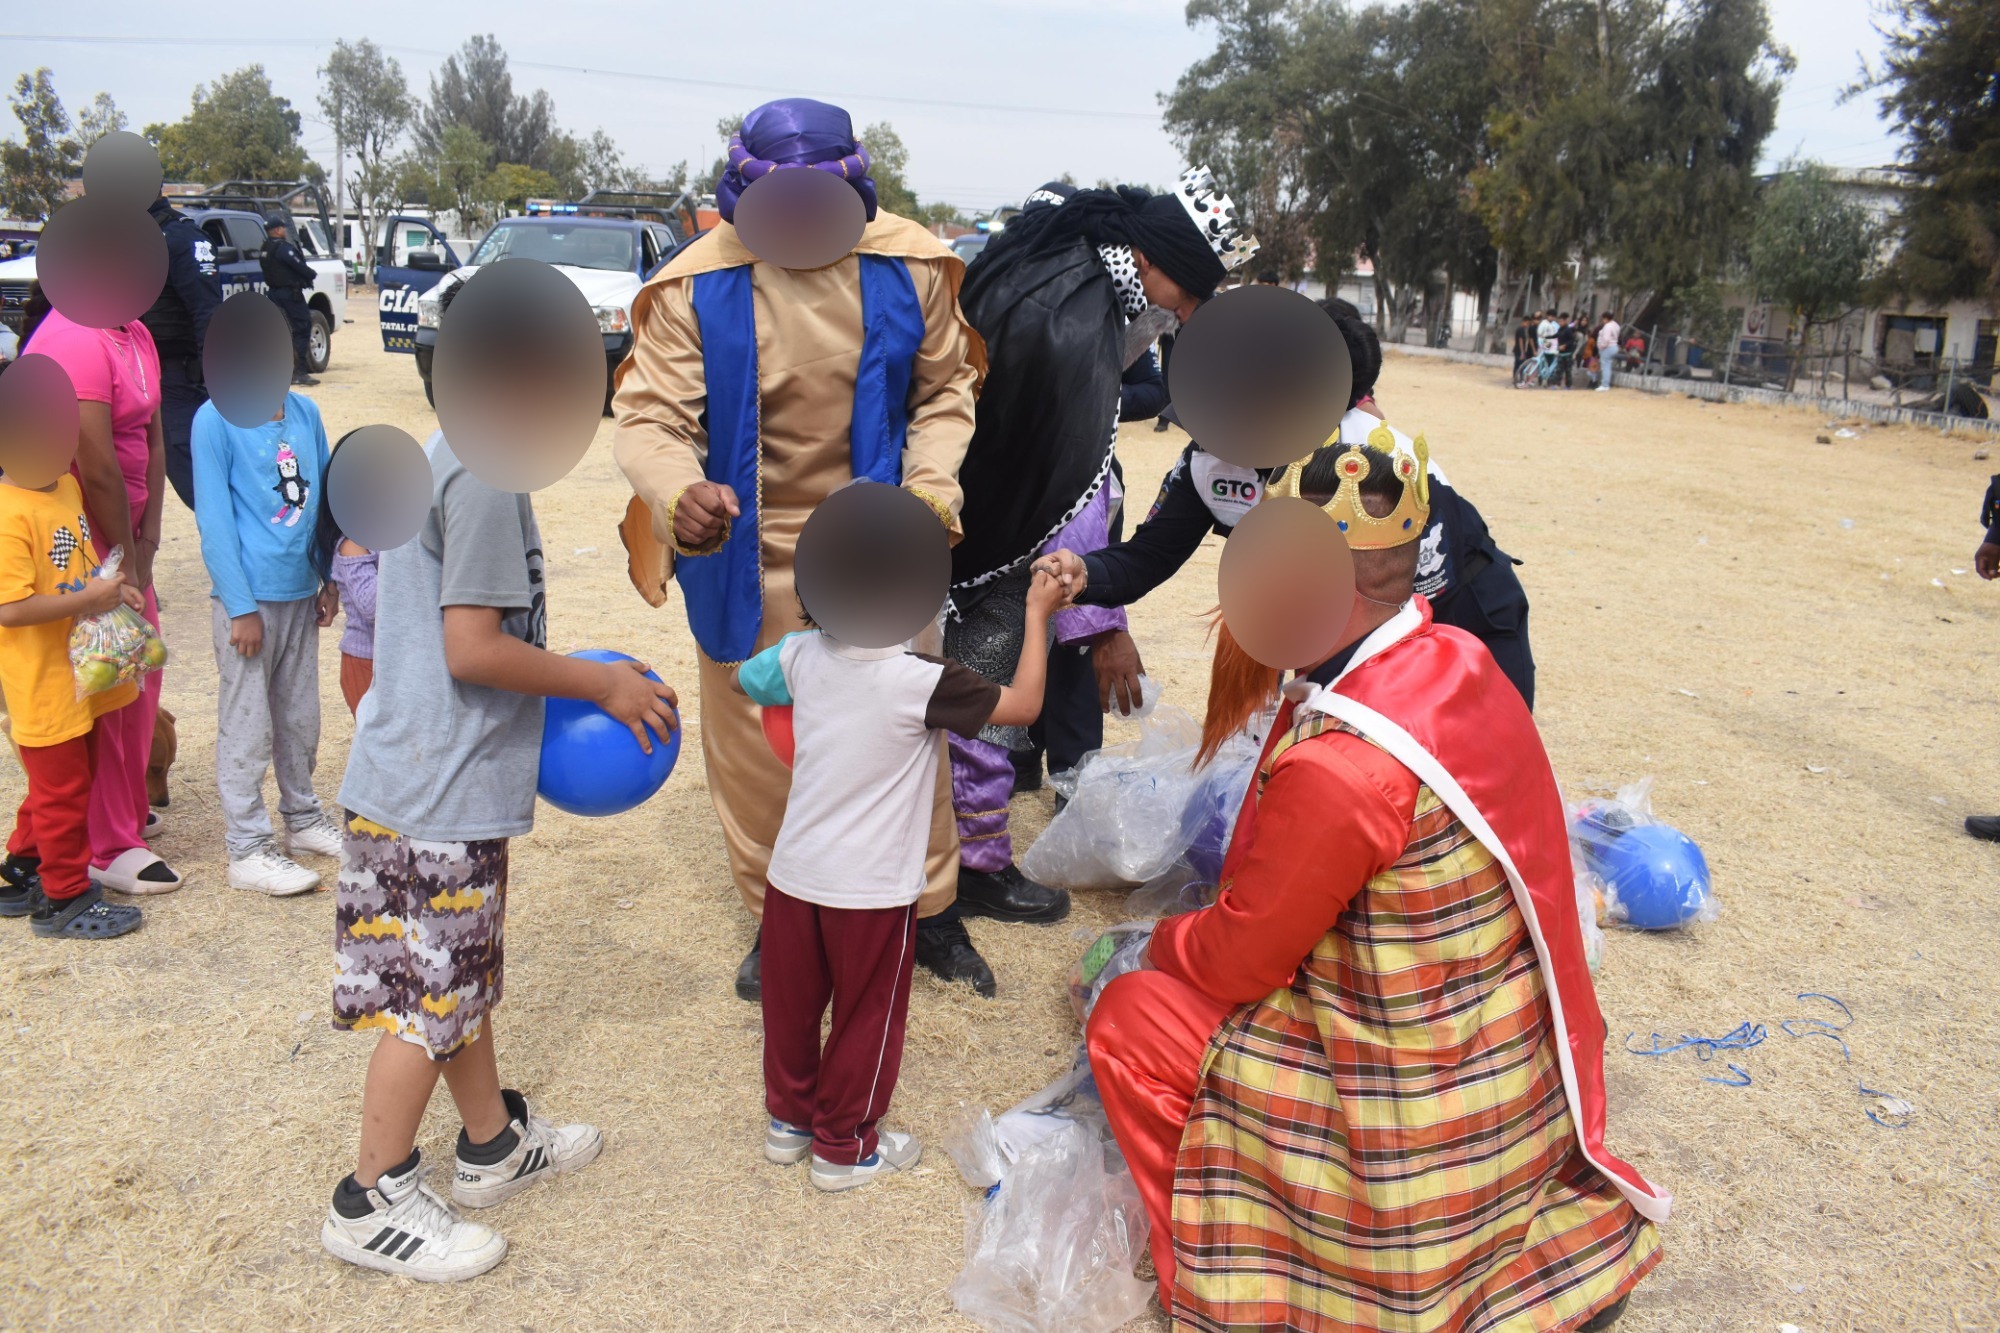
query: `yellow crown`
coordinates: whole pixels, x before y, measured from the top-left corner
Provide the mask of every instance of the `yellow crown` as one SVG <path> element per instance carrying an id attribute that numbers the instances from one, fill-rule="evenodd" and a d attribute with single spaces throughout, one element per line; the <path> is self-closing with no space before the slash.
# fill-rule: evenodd
<path id="1" fill-rule="evenodd" d="M 1351 449 L 1334 462 L 1340 482 L 1331 500 L 1320 506 L 1338 525 L 1351 550 L 1378 550 L 1392 548 L 1418 539 L 1427 525 L 1430 509 L 1428 478 L 1428 445 L 1421 435 L 1407 449 L 1385 422 L 1369 433 L 1367 447 L 1389 457 L 1395 475 L 1403 484 L 1401 499 L 1393 512 L 1380 518 L 1369 514 L 1361 500 L 1361 486 L 1369 471 L 1369 460 L 1357 449 Z M 1290 465 L 1269 483 L 1268 495 L 1300 499 L 1299 480 L 1307 459 Z M 1321 448 L 1331 447 L 1339 443 L 1338 431 Z"/>

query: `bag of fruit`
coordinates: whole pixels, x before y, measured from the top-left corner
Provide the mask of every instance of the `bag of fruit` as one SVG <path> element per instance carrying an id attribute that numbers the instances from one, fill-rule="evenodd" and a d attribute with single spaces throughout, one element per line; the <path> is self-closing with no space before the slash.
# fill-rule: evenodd
<path id="1" fill-rule="evenodd" d="M 122 603 L 110 611 L 76 620 L 68 647 L 78 700 L 100 693 L 165 667 L 168 652 L 161 638 L 139 613 Z M 118 579 L 123 557 L 122 547 L 114 547 L 92 577 L 103 579 Z"/>

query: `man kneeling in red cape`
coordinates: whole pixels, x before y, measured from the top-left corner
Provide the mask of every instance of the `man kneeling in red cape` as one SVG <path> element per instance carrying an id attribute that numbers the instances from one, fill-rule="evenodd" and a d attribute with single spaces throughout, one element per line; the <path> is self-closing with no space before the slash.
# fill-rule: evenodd
<path id="1" fill-rule="evenodd" d="M 1282 479 L 1341 522 L 1355 556 L 1355 609 L 1333 657 L 1291 681 L 1234 834 L 1214 906 L 1159 922 L 1143 969 L 1112 981 L 1088 1021 L 1089 1058 L 1112 1126 L 1148 1208 L 1162 1303 L 1181 1327 L 1197 1329 L 1599 1330 L 1611 1327 L 1633 1285 L 1656 1264 L 1671 1197 L 1604 1149 L 1603 1023 L 1586 966 L 1559 790 L 1530 713 L 1477 638 L 1438 624 L 1411 586 L 1428 503 L 1423 459 L 1343 446 L 1322 449 Z M 1212 748 L 1278 694 L 1278 675 L 1251 662 L 1223 630 L 1204 737 Z"/>

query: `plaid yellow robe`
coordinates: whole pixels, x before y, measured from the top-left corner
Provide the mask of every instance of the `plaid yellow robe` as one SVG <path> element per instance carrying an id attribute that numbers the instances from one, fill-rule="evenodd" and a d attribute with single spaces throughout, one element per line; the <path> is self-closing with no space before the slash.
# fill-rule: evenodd
<path id="1" fill-rule="evenodd" d="M 1263 766 L 1319 760 L 1381 814 L 1384 796 L 1409 825 L 1400 853 L 1392 844 L 1287 985 L 1232 1014 L 1211 1041 L 1175 1171 L 1173 1214 L 1176 1324 L 1190 1329 L 1376 1329 L 1406 1332 L 1567 1329 L 1617 1298 L 1659 1261 L 1658 1232 L 1580 1152 L 1557 1061 L 1551 1014 L 1533 943 L 1502 868 L 1427 786 L 1352 730 L 1314 715 L 1275 744 Z M 1292 835 L 1271 810 L 1258 812 L 1258 839 Z M 1182 942 L 1155 943 L 1169 973 L 1188 963 Z"/>

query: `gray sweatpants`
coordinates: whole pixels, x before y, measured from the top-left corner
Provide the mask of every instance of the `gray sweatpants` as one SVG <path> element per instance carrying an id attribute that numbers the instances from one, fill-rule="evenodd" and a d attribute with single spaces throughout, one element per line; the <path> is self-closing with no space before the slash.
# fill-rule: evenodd
<path id="1" fill-rule="evenodd" d="M 318 638 L 315 598 L 286 602 L 258 602 L 264 633 L 262 648 L 255 657 L 243 657 L 229 642 L 231 621 L 218 598 L 211 601 L 213 635 L 219 675 L 218 732 L 215 760 L 218 787 L 226 825 L 226 846 L 231 860 L 240 859 L 273 840 L 273 827 L 263 800 L 262 785 L 266 767 L 274 768 L 280 795 L 280 810 L 289 831 L 309 826 L 322 815 L 312 784 L 320 726 Z"/>

